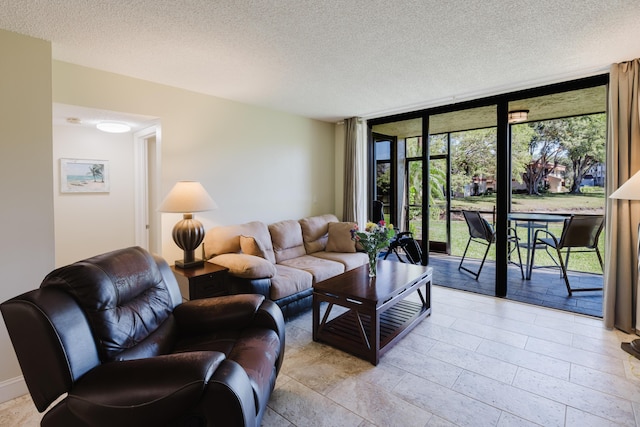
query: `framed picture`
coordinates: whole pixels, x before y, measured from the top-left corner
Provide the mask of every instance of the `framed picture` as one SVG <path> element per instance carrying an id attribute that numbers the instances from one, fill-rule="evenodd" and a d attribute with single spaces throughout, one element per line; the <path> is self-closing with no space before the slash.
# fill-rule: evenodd
<path id="1" fill-rule="evenodd" d="M 68 159 L 60 158 L 60 184 L 62 193 L 101 193 L 110 191 L 109 161 L 101 160 Z"/>

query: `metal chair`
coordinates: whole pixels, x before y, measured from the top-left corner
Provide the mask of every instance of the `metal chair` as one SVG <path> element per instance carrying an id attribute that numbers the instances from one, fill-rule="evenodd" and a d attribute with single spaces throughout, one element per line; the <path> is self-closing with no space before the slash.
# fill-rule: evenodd
<path id="1" fill-rule="evenodd" d="M 413 237 L 413 232 L 400 232 L 393 237 L 384 257 L 385 261 L 389 255 L 393 252 L 399 261 L 405 263 L 398 249 L 402 250 L 407 260 L 406 262 L 413 264 L 422 264 L 422 251 L 419 244 Z"/>
<path id="2" fill-rule="evenodd" d="M 477 281 L 487 257 L 491 244 L 495 242 L 496 234 L 491 224 L 486 219 L 482 217 L 479 211 L 471 211 L 463 210 L 462 212 L 468 227 L 470 236 L 458 268 L 463 270 L 473 275 Z M 486 247 L 480 266 L 476 272 L 464 266 L 463 265 L 467 252 L 472 241 L 485 245 Z M 510 226 L 508 229 L 508 241 L 510 245 L 508 256 L 510 260 L 513 251 L 517 252 L 522 279 L 524 279 L 524 274 L 520 249 L 519 240 L 516 230 Z"/>
<path id="3" fill-rule="evenodd" d="M 567 266 L 571 251 L 576 252 L 596 252 L 601 267 L 604 272 L 602 256 L 598 248 L 598 240 L 604 224 L 604 216 L 600 215 L 573 215 L 569 218 L 565 219 L 561 235 L 559 240 L 553 233 L 543 229 L 535 230 L 533 249 L 531 259 L 531 266 L 534 266 L 535 252 L 539 244 L 555 249 L 558 257 L 558 262 L 569 296 L 574 292 L 581 291 L 597 291 L 604 288 L 571 288 L 567 273 Z M 562 251 L 566 249 L 565 259 L 563 261 Z M 544 233 L 545 237 L 539 237 L 540 233 Z"/>
<path id="4" fill-rule="evenodd" d="M 372 210 L 371 221 L 376 224 L 377 224 L 382 220 L 384 220 L 384 206 L 382 202 L 378 200 L 373 200 L 372 205 Z"/>

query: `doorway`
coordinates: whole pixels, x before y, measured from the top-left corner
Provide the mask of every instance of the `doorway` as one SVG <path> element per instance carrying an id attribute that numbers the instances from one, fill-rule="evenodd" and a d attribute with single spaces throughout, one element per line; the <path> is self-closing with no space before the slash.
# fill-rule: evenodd
<path id="1" fill-rule="evenodd" d="M 160 215 L 156 208 L 159 204 L 160 158 L 160 131 L 159 126 L 153 126 L 134 133 L 135 159 L 135 227 L 136 245 L 142 247 L 155 254 L 161 254 L 160 221 Z"/>

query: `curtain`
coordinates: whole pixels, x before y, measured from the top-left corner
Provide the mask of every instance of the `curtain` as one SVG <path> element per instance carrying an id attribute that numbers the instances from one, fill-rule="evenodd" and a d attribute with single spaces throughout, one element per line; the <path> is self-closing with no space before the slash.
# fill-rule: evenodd
<path id="1" fill-rule="evenodd" d="M 366 143 L 366 130 L 362 118 L 355 117 L 345 120 L 345 145 L 344 168 L 343 216 L 343 221 L 352 221 L 362 225 L 366 222 Z"/>
<path id="2" fill-rule="evenodd" d="M 609 328 L 615 327 L 629 333 L 640 330 L 636 322 L 639 318 L 637 311 L 639 307 L 637 298 L 638 268 L 638 225 L 640 221 L 640 201 L 615 200 L 607 198 L 606 239 L 606 262 L 604 282 L 603 317 L 605 326 Z M 640 169 L 640 114 L 638 97 L 640 88 L 640 58 L 635 60 L 611 65 L 610 75 L 608 110 L 607 161 L 606 195 L 609 195 L 624 183 Z"/>

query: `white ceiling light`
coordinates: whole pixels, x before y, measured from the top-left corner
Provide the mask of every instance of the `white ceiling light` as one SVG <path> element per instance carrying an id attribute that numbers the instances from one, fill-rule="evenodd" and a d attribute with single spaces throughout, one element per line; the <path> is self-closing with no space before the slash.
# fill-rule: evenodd
<path id="1" fill-rule="evenodd" d="M 508 122 L 511 123 L 518 123 L 526 121 L 528 117 L 529 110 L 515 110 L 517 111 L 512 111 L 508 113 Z"/>
<path id="2" fill-rule="evenodd" d="M 113 122 L 99 122 L 96 127 L 100 130 L 105 132 L 114 133 L 122 133 L 129 132 L 132 128 L 128 125 L 123 123 Z"/>

